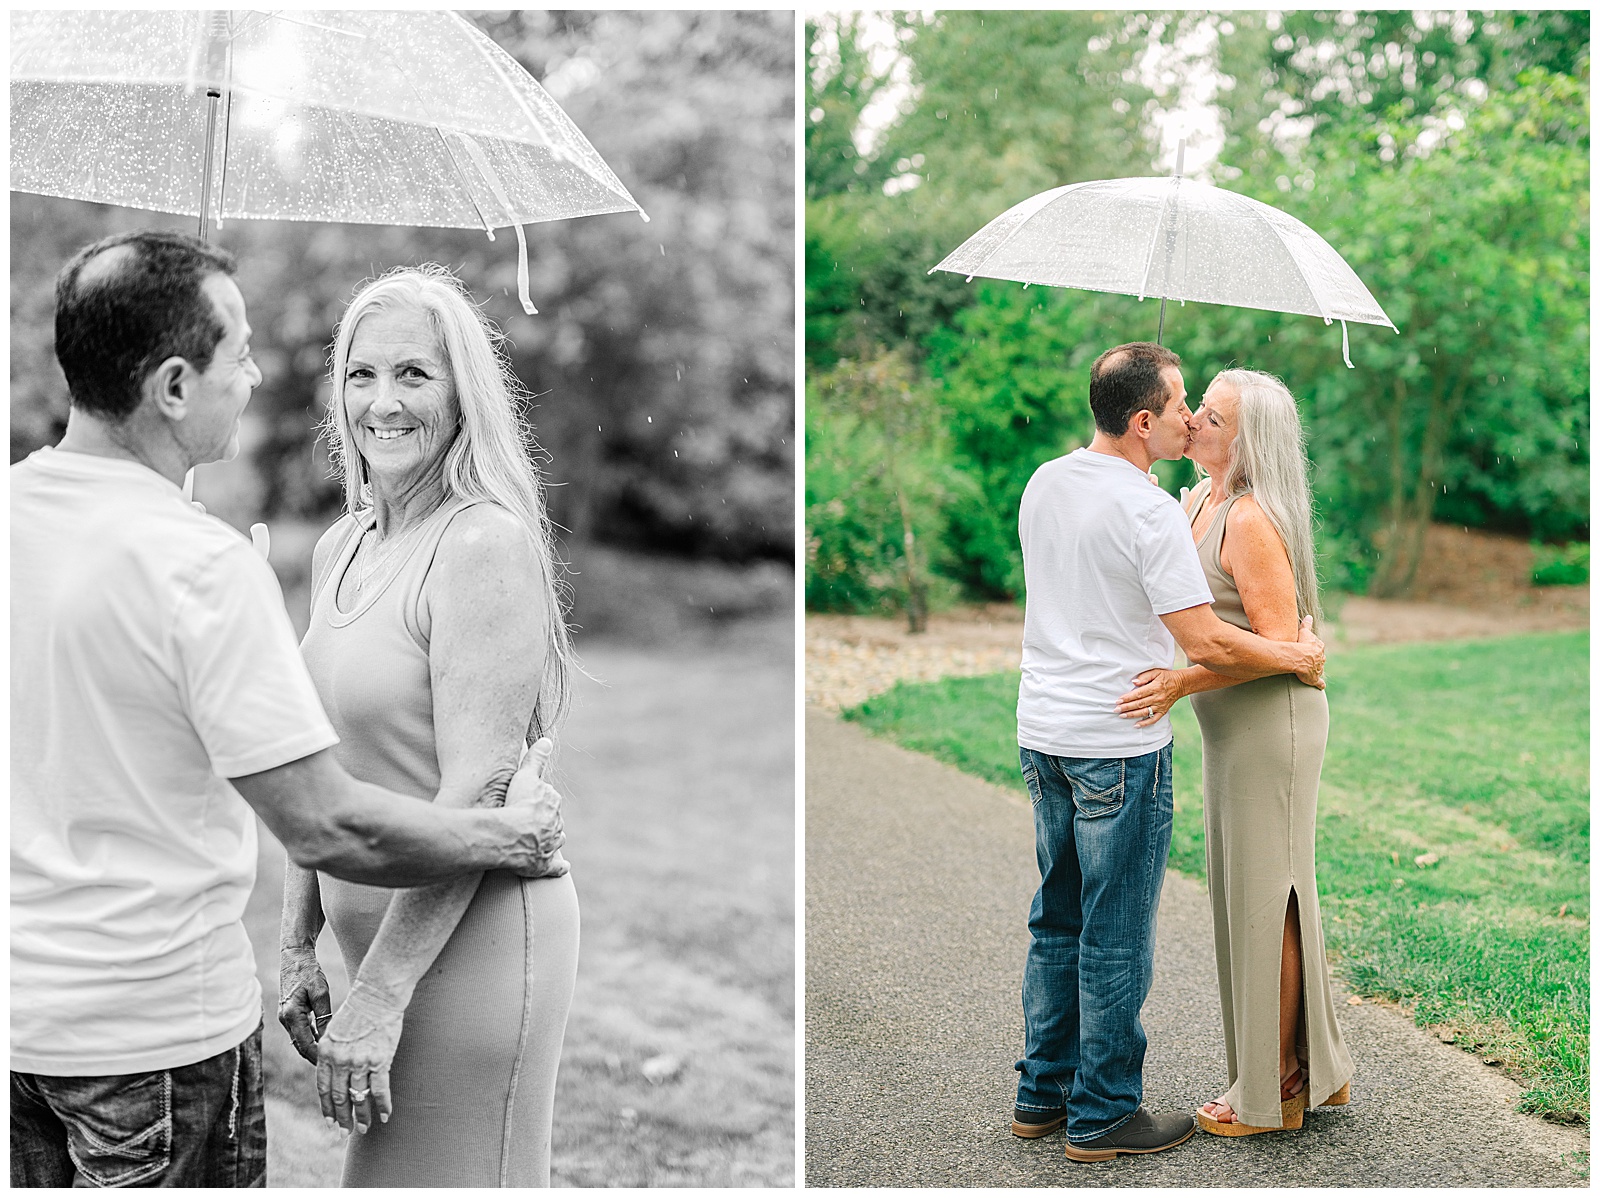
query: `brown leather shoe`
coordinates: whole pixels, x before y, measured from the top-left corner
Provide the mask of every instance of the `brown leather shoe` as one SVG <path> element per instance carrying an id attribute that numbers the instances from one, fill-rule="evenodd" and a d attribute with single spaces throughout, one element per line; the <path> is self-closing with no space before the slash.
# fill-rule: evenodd
<path id="1" fill-rule="evenodd" d="M 1012 1128 L 1013 1135 L 1024 1138 L 1039 1138 L 1056 1130 L 1067 1118 L 1066 1108 L 1038 1111 L 1015 1107 Z"/>
<path id="2" fill-rule="evenodd" d="M 1120 1154 L 1139 1154 L 1159 1152 L 1179 1145 L 1195 1133 L 1195 1119 L 1187 1113 L 1176 1113 L 1154 1117 L 1141 1105 L 1136 1112 L 1117 1128 L 1100 1136 L 1081 1143 L 1068 1142 L 1065 1148 L 1067 1158 L 1081 1163 L 1109 1160 Z"/>

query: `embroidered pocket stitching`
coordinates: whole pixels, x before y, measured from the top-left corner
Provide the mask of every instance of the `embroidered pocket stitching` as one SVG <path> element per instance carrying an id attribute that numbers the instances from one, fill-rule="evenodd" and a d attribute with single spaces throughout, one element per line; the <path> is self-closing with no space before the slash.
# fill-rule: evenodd
<path id="1" fill-rule="evenodd" d="M 1118 762 L 1118 779 L 1115 784 L 1102 790 L 1095 790 L 1076 779 L 1070 779 L 1073 789 L 1074 806 L 1087 818 L 1095 818 L 1112 814 L 1119 811 L 1125 800 L 1126 772 L 1126 760 Z M 1099 799 L 1103 804 L 1102 809 L 1093 811 L 1086 810 L 1085 805 Z M 1118 796 L 1113 803 L 1107 797 L 1112 795 Z"/>
<path id="2" fill-rule="evenodd" d="M 130 1186 L 167 1168 L 171 1161 L 172 1120 L 171 1103 L 171 1071 L 162 1071 L 161 1116 L 145 1130 L 130 1138 L 115 1144 L 109 1143 L 75 1120 L 74 1127 L 92 1147 L 108 1156 L 137 1159 L 142 1153 L 129 1150 L 165 1132 L 165 1142 L 159 1144 L 156 1158 L 127 1174 L 119 1174 L 113 1179 L 100 1176 L 82 1160 L 70 1140 L 67 1145 L 70 1158 L 83 1176 L 97 1186 Z"/>

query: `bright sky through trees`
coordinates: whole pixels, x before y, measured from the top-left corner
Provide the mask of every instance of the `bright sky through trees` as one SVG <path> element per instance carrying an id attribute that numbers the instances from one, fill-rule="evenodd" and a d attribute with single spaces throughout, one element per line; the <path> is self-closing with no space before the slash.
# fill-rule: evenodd
<path id="1" fill-rule="evenodd" d="M 1151 164 L 1151 173 L 1164 174 L 1172 170 L 1178 140 L 1185 139 L 1184 173 L 1188 177 L 1208 179 L 1208 167 L 1222 149 L 1224 134 L 1215 103 L 1222 80 L 1214 64 L 1221 17 L 1211 17 L 1180 33 L 1172 44 L 1164 44 L 1170 30 L 1160 23 L 1150 30 L 1148 48 L 1139 61 L 1139 81 L 1168 102 L 1153 112 L 1153 128 L 1162 151 L 1159 160 Z M 914 94 L 910 61 L 901 51 L 895 26 L 884 11 L 822 9 L 812 14 L 833 18 L 855 16 L 860 22 L 862 47 L 868 51 L 872 73 L 886 80 L 863 111 L 853 139 L 859 152 L 868 156 Z M 837 62 L 837 35 L 830 19 L 818 22 L 826 62 Z M 887 181 L 885 191 L 891 195 L 916 185 L 915 175 L 907 171 Z M 934 18 L 937 10 L 919 10 L 924 20 Z"/>

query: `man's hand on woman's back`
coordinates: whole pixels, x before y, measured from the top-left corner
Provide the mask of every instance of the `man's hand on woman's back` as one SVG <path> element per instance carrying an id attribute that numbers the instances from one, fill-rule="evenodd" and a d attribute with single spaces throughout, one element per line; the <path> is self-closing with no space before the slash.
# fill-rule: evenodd
<path id="1" fill-rule="evenodd" d="M 1309 613 L 1301 622 L 1297 639 L 1297 644 L 1311 651 L 1314 659 L 1295 671 L 1296 677 L 1306 684 L 1321 689 L 1326 689 L 1323 674 L 1325 662 L 1325 644 L 1312 630 L 1313 618 Z"/>
<path id="2" fill-rule="evenodd" d="M 542 738 L 526 751 L 506 795 L 506 812 L 531 818 L 533 835 L 538 838 L 539 847 L 525 867 L 516 871 L 525 877 L 558 877 L 566 874 L 570 868 L 559 851 L 565 839 L 560 793 L 544 779 L 553 748 L 550 738 Z"/>

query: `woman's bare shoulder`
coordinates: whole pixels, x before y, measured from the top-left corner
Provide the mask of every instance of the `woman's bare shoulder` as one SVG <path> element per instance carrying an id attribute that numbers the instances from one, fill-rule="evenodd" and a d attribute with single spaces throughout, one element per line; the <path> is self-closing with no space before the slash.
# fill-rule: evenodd
<path id="1" fill-rule="evenodd" d="M 1261 550 L 1276 550 L 1275 556 L 1288 556 L 1282 537 L 1253 494 L 1247 492 L 1239 496 L 1232 504 L 1227 514 L 1226 532 L 1233 539 L 1236 550 L 1240 545 Z"/>
<path id="2" fill-rule="evenodd" d="M 486 572 L 499 576 L 515 576 L 537 573 L 536 560 L 527 528 L 513 512 L 495 502 L 480 502 L 464 509 L 451 518 L 440 539 L 436 559 L 449 577 L 480 576 Z"/>
<path id="3" fill-rule="evenodd" d="M 514 513 L 496 504 L 486 502 L 472 505 L 453 516 L 440 539 L 422 596 L 430 622 L 442 611 L 454 612 L 470 626 L 491 627 L 504 636 L 542 610 L 545 591 L 537 555 L 525 525 Z"/>
<path id="4" fill-rule="evenodd" d="M 450 548 L 458 551 L 481 552 L 505 549 L 528 542 L 528 532 L 522 521 L 508 509 L 495 502 L 479 502 L 465 508 L 452 517 L 441 538 L 440 549 Z"/>

